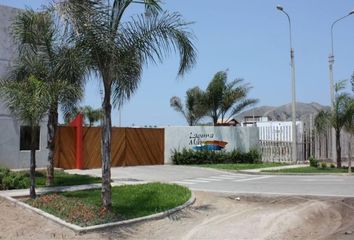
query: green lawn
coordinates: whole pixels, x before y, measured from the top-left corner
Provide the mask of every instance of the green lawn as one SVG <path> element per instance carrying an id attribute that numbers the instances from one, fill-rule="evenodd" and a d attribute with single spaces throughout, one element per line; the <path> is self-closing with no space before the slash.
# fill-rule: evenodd
<path id="1" fill-rule="evenodd" d="M 273 167 L 282 166 L 285 164 L 279 163 L 252 163 L 254 164 L 248 163 L 236 163 L 232 164 L 206 164 L 194 165 L 200 167 L 205 167 L 218 169 L 233 170 L 238 170 L 255 169 L 260 168 Z"/>
<path id="2" fill-rule="evenodd" d="M 87 175 L 69 174 L 63 171 L 61 171 L 55 170 L 54 179 L 54 186 L 66 186 L 79 185 L 88 184 L 99 183 L 101 182 L 101 178 L 94 177 Z M 36 173 L 36 186 L 41 187 L 45 186 L 46 178 L 46 172 L 44 171 L 39 171 L 37 172 Z M 25 174 L 29 176 L 29 172 Z"/>
<path id="3" fill-rule="evenodd" d="M 348 168 L 320 168 L 312 167 L 308 166 L 310 167 L 303 167 L 286 169 L 276 170 L 265 170 L 261 172 L 287 173 L 346 173 L 348 172 Z M 354 171 L 354 168 L 352 168 L 352 171 Z"/>
<path id="4" fill-rule="evenodd" d="M 101 194 L 101 189 L 69 192 L 58 194 L 49 194 L 39 197 L 35 200 L 26 200 L 27 203 L 59 217 L 65 220 L 82 226 L 86 226 L 105 223 L 120 220 L 124 220 L 153 214 L 173 208 L 183 204 L 191 197 L 191 193 L 188 188 L 173 184 L 149 183 L 150 184 L 129 185 L 114 187 L 112 189 L 112 197 L 113 213 L 109 214 L 101 208 L 101 202 L 100 198 Z"/>

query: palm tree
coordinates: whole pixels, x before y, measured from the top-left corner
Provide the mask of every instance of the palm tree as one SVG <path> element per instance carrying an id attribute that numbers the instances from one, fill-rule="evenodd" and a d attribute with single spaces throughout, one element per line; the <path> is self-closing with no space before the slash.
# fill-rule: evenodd
<path id="1" fill-rule="evenodd" d="M 177 51 L 181 57 L 178 74 L 182 75 L 193 66 L 196 56 L 193 44 L 190 39 L 191 35 L 187 30 L 188 23 L 184 22 L 180 14 L 174 13 L 161 12 L 160 0 L 113 0 L 111 6 L 109 0 L 95 0 L 90 1 L 76 0 L 61 1 L 56 5 L 56 9 L 65 21 L 69 24 L 67 29 L 72 31 L 72 37 L 86 55 L 90 69 L 96 73 L 102 80 L 104 88 L 104 95 L 102 107 L 104 113 L 102 135 L 102 187 L 101 196 L 102 204 L 105 209 L 110 210 L 112 205 L 111 196 L 111 176 L 110 172 L 111 152 L 111 124 L 112 92 L 114 106 L 120 107 L 127 98 L 128 100 L 138 87 L 141 78 L 143 66 L 149 62 L 161 62 L 171 49 Z M 132 3 L 139 3 L 145 7 L 147 13 L 132 17 L 128 22 L 122 22 L 123 17 Z"/>
<path id="2" fill-rule="evenodd" d="M 352 146 L 354 141 L 354 97 L 353 95 L 351 101 L 350 105 L 351 113 L 349 113 L 349 116 L 352 116 L 348 118 L 347 121 L 345 125 L 345 130 L 349 133 L 348 152 L 348 174 L 351 174 L 352 158 L 351 160 L 352 153 L 352 149 L 354 149 L 354 146 Z M 353 93 L 354 93 L 354 74 L 353 74 L 350 81 Z"/>
<path id="3" fill-rule="evenodd" d="M 92 127 L 94 123 L 100 121 L 102 118 L 103 114 L 102 109 L 94 109 L 90 106 L 84 106 L 82 111 L 84 115 L 86 122 L 88 122 L 88 126 L 91 127 Z"/>
<path id="4" fill-rule="evenodd" d="M 30 194 L 31 198 L 36 198 L 35 185 L 36 150 L 37 128 L 47 113 L 50 107 L 52 102 L 56 100 L 52 95 L 56 90 L 73 91 L 70 85 L 62 81 L 58 81 L 53 84 L 47 83 L 49 82 L 39 80 L 32 75 L 27 79 L 22 79 L 21 81 L 3 80 L 0 83 L 0 89 L 1 95 L 7 105 L 8 109 L 23 123 L 31 127 L 31 141 L 30 148 L 31 152 L 30 157 Z"/>
<path id="5" fill-rule="evenodd" d="M 354 97 L 351 97 L 350 102 L 348 106 L 349 110 L 348 111 L 348 117 L 344 127 L 346 131 L 349 135 L 348 148 L 348 173 L 351 174 L 351 161 L 352 149 L 354 149 L 354 147 L 352 146 L 354 142 Z M 352 78 L 352 79 L 353 93 L 354 91 L 354 78 Z"/>
<path id="6" fill-rule="evenodd" d="M 173 96 L 170 100 L 170 106 L 176 111 L 182 113 L 182 114 L 185 118 L 189 126 L 193 126 L 197 124 L 198 124 L 199 120 L 205 116 L 206 114 L 206 109 L 204 104 L 203 103 L 203 92 L 199 87 L 195 87 L 190 89 L 186 92 L 186 96 L 185 105 L 184 107 L 183 105 L 180 98 L 176 96 Z"/>
<path id="7" fill-rule="evenodd" d="M 90 106 L 82 106 L 84 107 L 79 107 L 73 108 L 70 112 L 66 112 L 66 113 L 64 116 L 64 121 L 65 123 L 69 123 L 78 113 L 83 113 L 84 118 L 86 123 L 85 125 L 91 127 L 97 122 L 101 120 L 103 116 L 103 113 L 101 108 L 97 109 L 95 109 Z"/>
<path id="8" fill-rule="evenodd" d="M 206 89 L 205 97 L 205 101 L 208 109 L 209 109 L 208 114 L 212 119 L 215 126 L 220 117 L 222 122 L 224 122 L 227 113 L 229 113 L 229 118 L 240 112 L 246 108 L 258 102 L 258 99 L 248 99 L 247 96 L 251 88 L 248 83 L 244 84 L 242 79 L 238 79 L 234 80 L 229 83 L 227 81 L 227 71 L 220 71 L 216 73 Z"/>
<path id="9" fill-rule="evenodd" d="M 323 133 L 331 127 L 335 129 L 336 142 L 337 164 L 337 168 L 341 168 L 341 144 L 340 137 L 342 129 L 346 125 L 348 121 L 352 119 L 353 115 L 351 111 L 351 104 L 352 100 L 349 94 L 341 91 L 345 89 L 346 81 L 340 81 L 335 84 L 335 99 L 333 105 L 334 106 L 333 110 L 321 110 L 315 118 L 315 128 L 319 133 Z"/>
<path id="10" fill-rule="evenodd" d="M 19 13 L 13 23 L 12 28 L 14 37 L 19 47 L 19 55 L 17 65 L 9 75 L 9 79 L 16 80 L 25 79 L 32 75 L 43 81 L 53 84 L 58 81 L 65 81 L 71 84 L 76 90 L 74 94 L 68 94 L 68 92 L 56 90 L 52 93 L 53 101 L 48 112 L 48 119 L 47 123 L 48 135 L 47 143 L 48 153 L 47 183 L 50 187 L 53 183 L 54 173 L 54 158 L 55 140 L 58 122 L 58 108 L 60 104 L 64 112 L 69 111 L 83 95 L 83 78 L 85 74 L 85 64 L 81 61 L 80 52 L 61 32 L 60 28 L 54 20 L 53 12 L 49 9 L 38 13 L 28 9 Z"/>

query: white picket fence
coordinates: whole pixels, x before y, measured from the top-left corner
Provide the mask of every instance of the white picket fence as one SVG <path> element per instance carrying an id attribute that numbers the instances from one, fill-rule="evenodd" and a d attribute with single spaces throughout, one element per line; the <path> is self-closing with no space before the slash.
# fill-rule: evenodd
<path id="1" fill-rule="evenodd" d="M 297 140 L 297 161 L 302 162 L 308 160 L 310 156 L 314 156 L 317 159 L 325 161 L 332 161 L 332 152 L 336 150 L 332 148 L 332 141 L 331 134 L 330 130 L 323 134 L 319 134 L 312 130 L 308 129 L 298 134 Z M 278 140 L 279 138 L 274 138 L 277 139 L 272 141 L 268 140 L 260 140 L 260 148 L 262 155 L 262 161 L 267 162 L 292 162 L 292 145 L 291 141 L 284 141 Z M 350 135 L 343 131 L 341 135 L 341 156 L 343 162 L 347 161 L 350 149 L 348 144 L 351 144 L 351 157 L 354 158 L 354 142 L 350 139 Z"/>

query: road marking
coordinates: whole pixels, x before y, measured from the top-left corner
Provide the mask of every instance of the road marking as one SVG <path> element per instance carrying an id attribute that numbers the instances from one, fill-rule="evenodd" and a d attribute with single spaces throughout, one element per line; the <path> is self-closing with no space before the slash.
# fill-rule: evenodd
<path id="1" fill-rule="evenodd" d="M 259 177 L 256 177 L 243 179 L 239 179 L 232 181 L 235 182 L 240 182 L 249 181 L 262 179 L 274 177 L 272 176 L 263 176 Z"/>
<path id="2" fill-rule="evenodd" d="M 233 174 L 228 174 L 226 175 L 220 175 L 218 176 L 227 177 L 244 177 L 239 175 Z"/>
<path id="3" fill-rule="evenodd" d="M 235 177 L 231 177 L 219 176 L 213 176 L 209 178 L 214 179 L 219 179 L 228 180 L 235 179 Z"/>
<path id="4" fill-rule="evenodd" d="M 183 179 L 185 180 L 181 180 L 185 182 L 189 182 L 204 183 L 208 183 L 209 181 L 202 180 L 192 179 Z"/>
<path id="5" fill-rule="evenodd" d="M 299 179 L 299 181 L 312 182 L 331 182 L 335 181 L 338 182 L 342 182 L 345 180 L 343 179 Z"/>
<path id="6" fill-rule="evenodd" d="M 175 181 L 172 183 L 187 185 L 185 184 L 189 185 L 196 184 L 196 183 L 189 182 L 179 181 Z"/>
<path id="7" fill-rule="evenodd" d="M 218 179 L 208 178 L 197 178 L 197 180 L 201 180 L 210 181 L 222 181 L 222 179 Z"/>

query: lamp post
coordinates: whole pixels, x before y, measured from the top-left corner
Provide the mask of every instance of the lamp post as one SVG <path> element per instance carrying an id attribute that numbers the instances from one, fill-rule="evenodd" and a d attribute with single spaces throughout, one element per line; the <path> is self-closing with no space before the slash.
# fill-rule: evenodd
<path id="1" fill-rule="evenodd" d="M 285 12 L 282 6 L 278 5 L 276 9 L 284 13 L 287 17 L 289 24 L 290 47 L 291 70 L 291 82 L 292 102 L 292 162 L 297 163 L 297 137 L 296 126 L 296 95 L 295 74 L 295 67 L 294 56 L 294 52 L 292 44 L 292 36 L 291 21 L 289 16 L 287 12 Z"/>
<path id="2" fill-rule="evenodd" d="M 344 16 L 334 21 L 331 26 L 331 52 L 329 55 L 329 76 L 330 92 L 331 102 L 331 106 L 332 112 L 334 109 L 334 103 L 335 99 L 334 92 L 334 85 L 333 72 L 334 58 L 333 29 L 336 23 L 349 16 L 353 14 L 354 14 L 354 10 L 351 11 L 351 12 Z M 331 146 L 332 152 L 332 159 L 335 163 L 336 159 L 336 142 L 335 131 L 333 127 L 332 129 L 331 134 L 332 144 L 332 148 Z"/>

